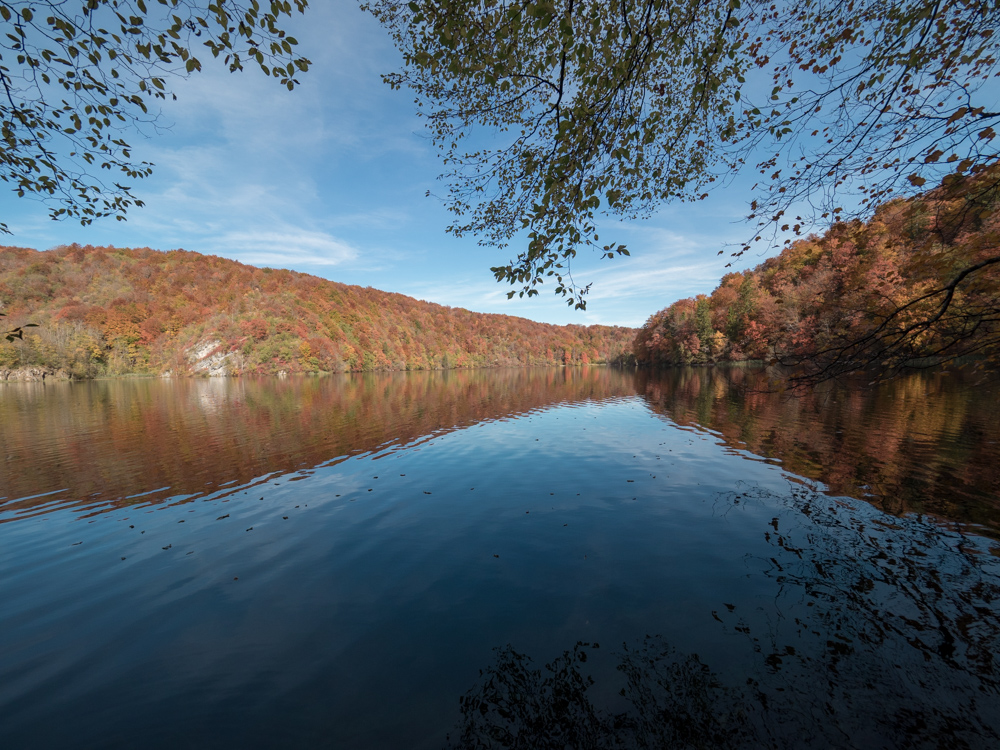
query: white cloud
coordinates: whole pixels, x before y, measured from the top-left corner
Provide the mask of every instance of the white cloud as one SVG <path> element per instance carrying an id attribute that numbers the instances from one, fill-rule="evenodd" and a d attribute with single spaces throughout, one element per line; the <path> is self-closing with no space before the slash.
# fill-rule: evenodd
<path id="1" fill-rule="evenodd" d="M 536 297 L 507 299 L 507 293 L 515 287 L 494 282 L 490 274 L 454 278 L 412 280 L 409 284 L 395 286 L 396 290 L 423 300 L 483 312 L 493 312 L 560 324 L 593 324 L 639 326 L 653 313 L 678 299 L 712 291 L 726 272 L 727 257 L 716 255 L 721 246 L 719 237 L 677 232 L 647 224 L 617 224 L 601 228 L 600 234 L 619 237 L 630 246 L 633 255 L 601 261 L 599 252 L 583 252 L 573 262 L 573 278 L 578 286 L 594 283 L 586 298 L 588 310 L 579 311 L 567 306 L 565 298 L 553 294 L 554 283 L 542 284 Z M 478 255 L 483 266 L 488 264 L 486 255 Z"/>
<path id="2" fill-rule="evenodd" d="M 633 255 L 609 260 L 594 260 L 574 271 L 574 278 L 579 286 L 593 283 L 587 302 L 633 299 L 663 300 L 669 298 L 665 304 L 676 299 L 712 289 L 726 269 L 717 254 L 718 240 L 683 234 L 647 225 L 619 225 L 601 233 L 617 235 L 627 234 L 626 242 Z"/>
<path id="3" fill-rule="evenodd" d="M 509 287 L 487 282 L 471 282 L 466 278 L 442 283 L 403 287 L 400 292 L 418 299 L 443 305 L 479 311 L 500 312 L 507 314 L 520 314 L 496 309 L 502 302 L 506 302 L 506 293 Z"/>
<path id="4" fill-rule="evenodd" d="M 360 252 L 354 247 L 326 233 L 290 228 L 279 232 L 271 229 L 265 231 L 230 231 L 207 243 L 211 251 L 252 265 L 288 268 L 335 266 L 357 258 Z"/>
<path id="5" fill-rule="evenodd" d="M 713 262 L 679 265 L 674 263 L 660 264 L 658 260 L 667 261 L 667 258 L 656 258 L 648 257 L 629 262 L 627 268 L 595 274 L 581 274 L 581 280 L 585 283 L 595 282 L 588 296 L 588 300 L 657 295 L 663 298 L 677 299 L 692 294 L 711 291 L 710 287 L 716 285 L 720 277 L 718 266 Z"/>

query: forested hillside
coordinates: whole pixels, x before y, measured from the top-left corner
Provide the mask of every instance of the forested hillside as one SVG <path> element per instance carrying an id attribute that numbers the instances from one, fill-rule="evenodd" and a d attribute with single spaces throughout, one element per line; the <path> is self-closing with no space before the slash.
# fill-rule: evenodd
<path id="1" fill-rule="evenodd" d="M 726 275 L 712 294 L 677 301 L 652 316 L 637 335 L 633 352 L 640 363 L 673 365 L 754 359 L 811 364 L 822 372 L 834 373 L 868 365 L 883 369 L 925 357 L 950 357 L 968 354 L 1000 354 L 1000 171 L 993 169 L 972 180 L 955 176 L 917 199 L 892 201 L 879 207 L 870 221 L 839 222 L 824 234 L 799 240 L 752 270 Z"/>
<path id="2" fill-rule="evenodd" d="M 6 329 L 32 321 L 40 327 L 25 330 L 23 341 L 0 342 L 0 372 L 28 366 L 43 366 L 78 377 L 135 373 L 210 373 L 214 374 L 425 369 L 611 362 L 629 351 L 636 330 L 622 327 L 548 325 L 510 316 L 475 313 L 368 288 L 346 285 L 291 271 L 252 267 L 222 258 L 180 250 L 122 249 L 72 245 L 43 252 L 18 247 L 0 247 L 0 306 Z"/>

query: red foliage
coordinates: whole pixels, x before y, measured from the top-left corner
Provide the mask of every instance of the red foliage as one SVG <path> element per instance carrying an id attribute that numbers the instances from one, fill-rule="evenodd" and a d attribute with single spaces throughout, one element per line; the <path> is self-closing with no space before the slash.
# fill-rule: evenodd
<path id="1" fill-rule="evenodd" d="M 814 236 L 795 242 L 779 255 L 743 274 L 727 274 L 709 299 L 710 324 L 698 329 L 695 299 L 680 300 L 650 317 L 635 339 L 633 352 L 640 363 L 669 365 L 744 359 L 807 358 L 866 336 L 890 317 L 902 329 L 910 321 L 933 320 L 943 294 L 898 312 L 903 305 L 933 290 L 942 290 L 962 269 L 998 256 L 1000 245 L 1000 169 L 959 184 L 953 181 L 916 199 L 894 201 L 880 207 L 869 222 L 837 223 L 821 237 Z M 927 327 L 908 344 L 907 355 L 920 357 L 935 351 L 951 352 L 952 342 L 968 336 L 965 350 L 995 355 L 1000 341 L 1000 264 L 994 260 L 957 290 L 948 313 L 937 327 Z M 712 336 L 719 346 L 705 345 L 707 336 Z"/>
<path id="2" fill-rule="evenodd" d="M 191 353 L 216 340 L 220 351 L 233 354 L 231 368 L 248 372 L 361 369 L 412 369 L 583 363 L 587 361 L 610 361 L 628 354 L 635 329 L 604 326 L 552 326 L 510 316 L 485 314 L 423 302 L 401 295 L 333 282 L 288 270 L 256 268 L 225 259 L 179 250 L 161 252 L 145 248 L 125 249 L 70 246 L 43 252 L 22 248 L 0 248 L 0 302 L 14 323 L 24 314 L 45 327 L 71 323 L 88 326 L 110 351 L 118 352 L 118 367 L 153 371 L 189 367 Z"/>

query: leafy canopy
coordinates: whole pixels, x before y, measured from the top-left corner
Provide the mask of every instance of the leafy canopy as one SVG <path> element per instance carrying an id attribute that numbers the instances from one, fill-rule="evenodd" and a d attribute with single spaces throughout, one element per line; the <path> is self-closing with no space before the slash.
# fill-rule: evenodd
<path id="1" fill-rule="evenodd" d="M 512 294 L 531 295 L 550 276 L 570 304 L 583 309 L 586 290 L 573 283 L 570 264 L 581 248 L 593 246 L 606 258 L 628 253 L 624 245 L 601 242 L 596 229 L 599 214 L 631 219 L 646 217 L 665 202 L 702 200 L 710 187 L 724 185 L 737 169 L 754 169 L 760 176 L 750 201 L 753 236 L 734 253 L 739 256 L 754 242 L 868 212 L 887 198 L 910 194 L 950 173 L 974 174 L 996 161 L 997 89 L 1000 4 L 997 0 L 804 0 L 776 2 L 745 0 L 371 0 L 364 6 L 388 28 L 405 58 L 402 70 L 384 77 L 394 87 L 410 87 L 445 162 L 446 203 L 456 217 L 449 232 L 479 236 L 481 244 L 503 248 L 525 231 L 528 246 L 506 265 L 492 268 L 497 280 L 521 287 Z"/>
<path id="2" fill-rule="evenodd" d="M 159 117 L 150 109 L 155 100 L 173 97 L 171 82 L 202 70 L 201 54 L 222 59 L 232 72 L 242 70 L 245 63 L 253 64 L 291 90 L 297 84 L 296 75 L 307 70 L 310 61 L 295 54 L 296 41 L 279 26 L 284 17 L 306 10 L 307 0 L 236 1 L 228 0 L 10 0 L 0 3 L 4 34 L 0 35 L 0 179 L 12 184 L 19 196 L 33 195 L 50 203 L 52 218 L 73 217 L 85 224 L 105 215 L 123 219 L 129 207 L 143 205 L 124 182 L 150 175 L 153 164 L 135 159 L 124 134 L 142 124 L 155 126 Z"/>

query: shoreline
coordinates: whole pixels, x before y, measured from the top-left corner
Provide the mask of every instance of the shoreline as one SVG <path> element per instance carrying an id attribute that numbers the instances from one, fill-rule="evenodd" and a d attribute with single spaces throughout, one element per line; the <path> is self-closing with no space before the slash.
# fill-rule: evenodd
<path id="1" fill-rule="evenodd" d="M 379 373 L 436 372 L 449 372 L 504 369 L 610 367 L 622 369 L 638 369 L 633 365 L 624 365 L 602 362 L 596 363 L 501 365 L 469 367 L 358 370 L 322 371 L 291 371 L 283 370 L 273 373 L 243 372 L 212 372 L 198 371 L 175 374 L 171 371 L 160 373 L 127 373 L 115 375 L 100 375 L 92 377 L 79 377 L 60 369 L 36 365 L 13 368 L 0 368 L 0 384 L 7 383 L 42 382 L 50 381 L 69 382 L 84 382 L 101 380 L 150 379 L 166 380 L 179 379 L 202 379 L 254 377 L 283 378 L 294 376 L 320 377 L 333 375 Z"/>

